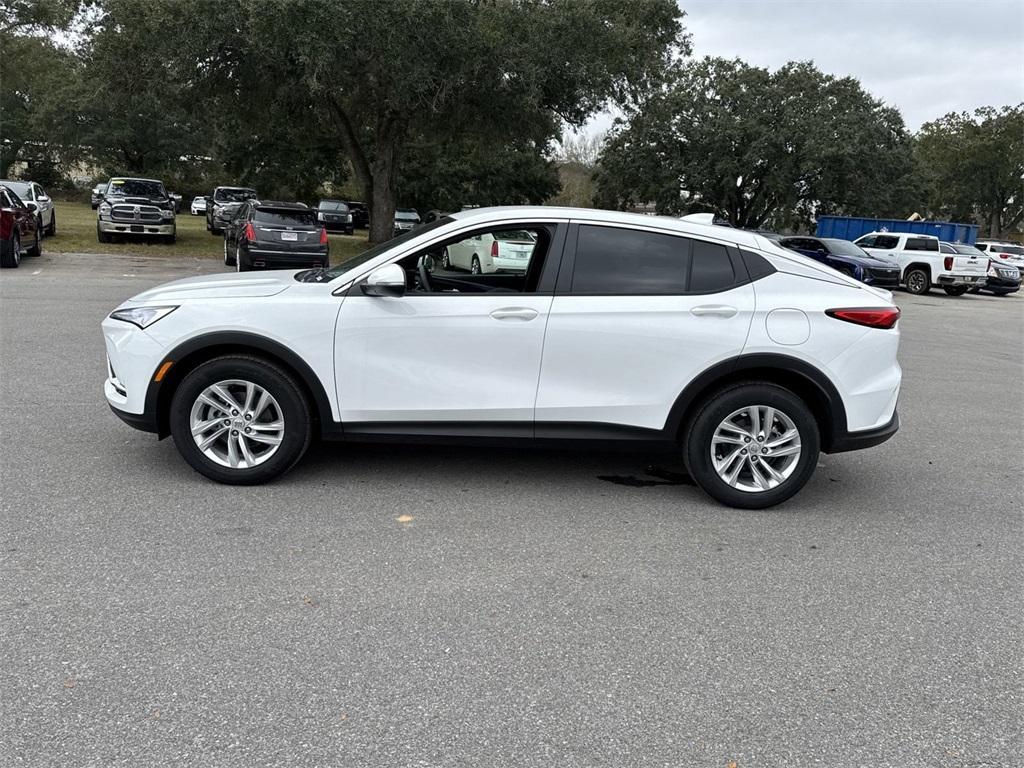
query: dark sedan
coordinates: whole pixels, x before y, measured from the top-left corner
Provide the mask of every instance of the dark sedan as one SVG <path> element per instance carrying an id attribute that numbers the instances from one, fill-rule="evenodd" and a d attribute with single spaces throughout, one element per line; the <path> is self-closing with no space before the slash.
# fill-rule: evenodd
<path id="1" fill-rule="evenodd" d="M 802 236 L 787 236 L 777 240 L 781 245 L 825 264 L 865 284 L 888 289 L 899 287 L 899 270 L 896 265 L 873 257 L 858 246 L 848 241 L 834 238 L 822 238 Z"/>
<path id="2" fill-rule="evenodd" d="M 345 201 L 327 199 L 319 201 L 316 209 L 318 221 L 330 232 L 342 232 L 349 235 L 354 234 L 354 226 L 353 215 Z"/>
<path id="3" fill-rule="evenodd" d="M 329 266 L 329 245 L 326 229 L 317 222 L 316 211 L 301 203 L 249 200 L 241 205 L 233 219 L 224 226 L 224 260 L 226 265 L 236 267 L 238 271 L 268 268 L 297 269 Z"/>

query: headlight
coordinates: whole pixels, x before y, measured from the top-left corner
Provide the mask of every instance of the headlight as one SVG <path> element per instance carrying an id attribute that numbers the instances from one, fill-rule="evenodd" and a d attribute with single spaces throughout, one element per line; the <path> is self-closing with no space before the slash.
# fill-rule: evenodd
<path id="1" fill-rule="evenodd" d="M 322 212 L 318 212 L 317 215 L 317 220 L 322 221 L 324 220 L 324 215 Z"/>
<path id="2" fill-rule="evenodd" d="M 101 203 L 98 209 L 99 215 L 102 218 L 109 217 L 111 213 L 111 206 L 107 203 Z"/>
<path id="3" fill-rule="evenodd" d="M 144 329 L 177 309 L 177 306 L 158 306 L 154 307 L 145 307 L 129 308 L 117 310 L 110 314 L 110 318 L 134 324 L 140 328 Z"/>
<path id="4" fill-rule="evenodd" d="M 173 209 L 167 210 L 169 209 L 162 209 L 161 212 L 162 217 L 166 219 L 174 219 L 174 213 Z"/>

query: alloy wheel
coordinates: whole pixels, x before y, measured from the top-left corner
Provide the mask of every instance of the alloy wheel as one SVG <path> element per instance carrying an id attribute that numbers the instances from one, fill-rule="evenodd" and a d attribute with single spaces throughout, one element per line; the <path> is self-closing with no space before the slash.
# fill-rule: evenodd
<path id="1" fill-rule="evenodd" d="M 190 430 L 197 447 L 207 458 L 219 465 L 233 469 L 250 469 L 264 463 L 276 453 L 284 437 L 285 424 L 282 408 L 270 392 L 255 383 L 238 379 L 219 381 L 204 389 L 193 403 L 190 414 Z"/>
<path id="2" fill-rule="evenodd" d="M 763 492 L 777 487 L 789 479 L 798 465 L 802 452 L 800 431 L 788 415 L 774 407 L 762 405 L 753 405 L 736 410 L 723 419 L 714 432 L 710 447 L 712 464 L 720 479 L 732 488 L 749 493 Z"/>

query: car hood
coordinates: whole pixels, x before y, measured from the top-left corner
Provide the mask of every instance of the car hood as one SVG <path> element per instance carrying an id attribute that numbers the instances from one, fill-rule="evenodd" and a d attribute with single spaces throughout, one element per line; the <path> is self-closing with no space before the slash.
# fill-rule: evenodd
<path id="1" fill-rule="evenodd" d="M 883 269 L 891 269 L 893 266 L 893 262 L 873 257 L 846 255 L 832 255 L 831 258 L 868 268 Z"/>
<path id="2" fill-rule="evenodd" d="M 267 297 L 275 295 L 296 284 L 294 276 L 298 270 L 274 270 L 260 273 L 234 273 L 187 278 L 160 285 L 132 297 L 129 302 L 133 304 L 151 304 L 200 299 L 222 298 Z"/>

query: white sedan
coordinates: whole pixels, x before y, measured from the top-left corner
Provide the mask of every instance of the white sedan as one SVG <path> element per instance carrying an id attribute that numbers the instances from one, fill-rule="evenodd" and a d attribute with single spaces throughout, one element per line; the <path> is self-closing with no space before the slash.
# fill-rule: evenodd
<path id="1" fill-rule="evenodd" d="M 498 272 L 525 272 L 536 244 L 535 238 L 530 232 L 523 230 L 504 231 L 482 233 L 450 245 L 442 252 L 442 269 L 460 269 L 468 271 L 472 274 L 486 274 Z"/>
<path id="2" fill-rule="evenodd" d="M 888 292 L 869 287 L 752 232 L 640 215 L 542 206 L 477 209 L 441 218 L 330 268 L 193 277 L 152 288 L 119 305 L 102 323 L 106 352 L 105 396 L 114 413 L 133 427 L 167 437 L 195 470 L 225 484 L 269 482 L 297 463 L 315 438 L 349 440 L 507 441 L 511 445 L 614 443 L 649 450 L 653 443 L 675 451 L 699 487 L 724 504 L 758 509 L 783 502 L 808 483 L 820 455 L 876 446 L 897 432 L 899 313 Z M 476 274 L 430 271 L 426 262 L 469 242 L 509 242 L 529 251 L 522 269 Z"/>
<path id="3" fill-rule="evenodd" d="M 207 200 L 205 196 L 195 196 L 190 205 L 190 213 L 194 216 L 202 214 L 205 214 L 207 207 Z"/>

